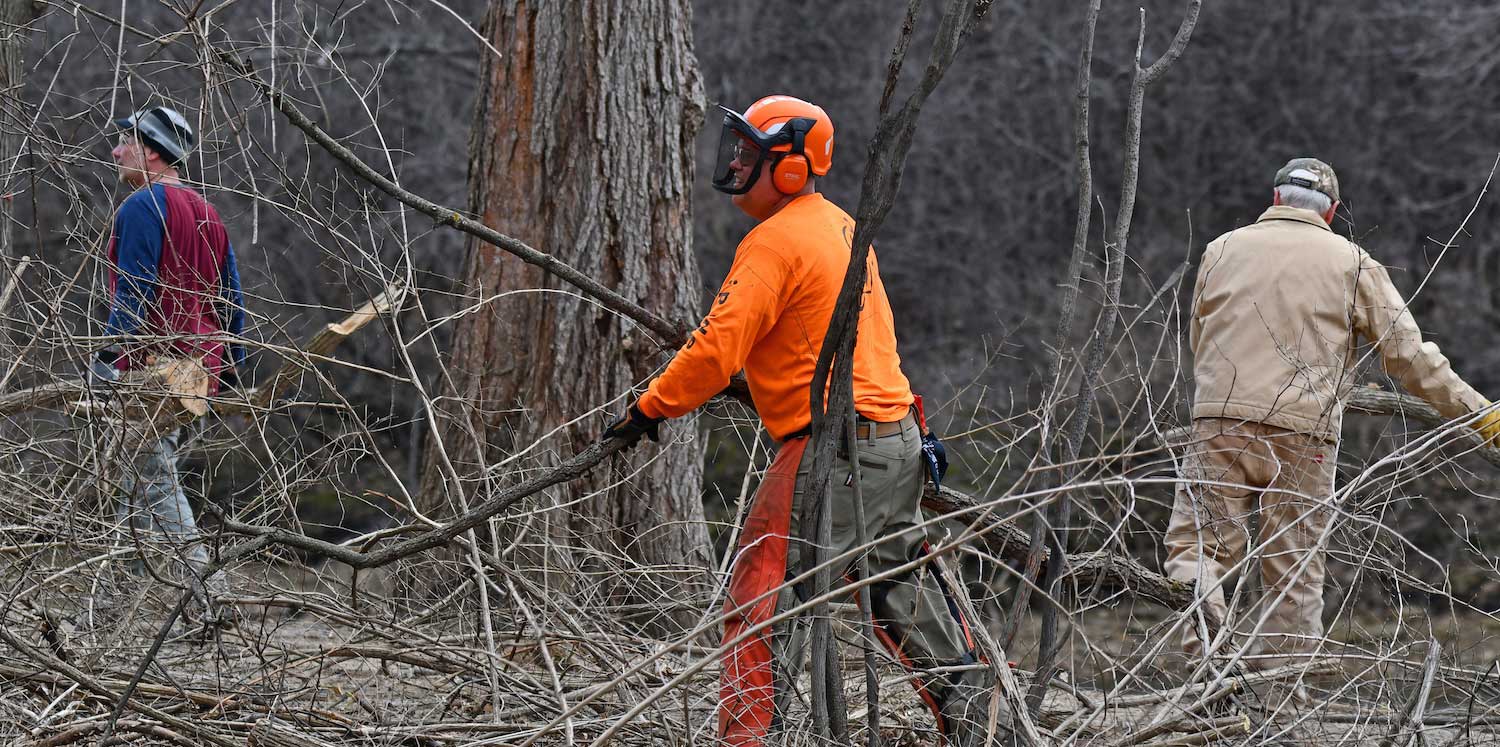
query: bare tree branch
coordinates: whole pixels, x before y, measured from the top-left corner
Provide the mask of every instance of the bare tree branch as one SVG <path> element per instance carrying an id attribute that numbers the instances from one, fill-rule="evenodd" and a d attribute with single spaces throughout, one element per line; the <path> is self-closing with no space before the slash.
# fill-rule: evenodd
<path id="1" fill-rule="evenodd" d="M 853 356 L 870 244 L 894 203 L 921 107 L 951 64 L 971 23 L 985 12 L 989 4 L 963 0 L 950 0 L 938 27 L 925 72 L 897 114 L 883 114 L 870 143 L 848 267 L 820 353 L 811 388 L 813 462 L 800 536 L 818 538 L 811 559 L 819 570 L 813 581 L 813 594 L 819 596 L 831 587 L 831 572 L 826 563 L 832 522 L 827 498 L 831 471 L 845 426 L 846 413 L 853 412 Z M 812 637 L 814 734 L 825 736 L 831 701 L 841 698 L 841 685 L 824 666 L 833 657 L 826 608 L 814 608 Z M 886 91 L 893 91 L 900 73 L 910 33 L 905 25 L 888 68 Z M 882 98 L 882 112 L 887 108 L 888 96 Z M 824 393 L 829 393 L 825 408 Z"/>
<path id="2" fill-rule="evenodd" d="M 1104 305 L 1084 367 L 1077 403 L 1063 447 L 1063 465 L 1076 464 L 1087 426 L 1091 421 L 1098 383 L 1106 359 L 1106 349 L 1113 337 L 1121 302 L 1121 288 L 1139 181 L 1141 128 L 1146 88 L 1164 73 L 1186 48 L 1197 20 L 1202 0 L 1189 0 L 1179 29 L 1169 49 L 1147 69 L 1139 67 L 1146 29 L 1143 9 L 1135 60 L 1135 77 L 1130 92 L 1125 135 L 1126 158 L 1121 187 L 1121 200 L 1114 227 L 1114 240 L 1108 247 Z M 1046 685 L 1053 675 L 1053 664 L 1060 649 L 1060 637 L 1057 631 L 1057 609 L 1049 606 L 1042 613 L 1041 655 L 1038 678 L 1033 684 L 1028 699 L 1032 712 L 1039 712 Z M 1065 568 L 1071 503 L 1065 498 L 1058 503 L 1056 520 L 1052 527 L 1052 551 L 1041 587 L 1045 594 L 1053 595 Z M 1076 467 L 1065 468 L 1062 478 L 1065 482 L 1076 474 Z"/>

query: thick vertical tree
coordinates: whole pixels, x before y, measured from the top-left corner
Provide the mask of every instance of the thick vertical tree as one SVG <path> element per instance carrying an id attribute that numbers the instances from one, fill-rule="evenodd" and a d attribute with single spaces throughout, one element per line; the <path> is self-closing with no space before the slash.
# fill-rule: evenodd
<path id="1" fill-rule="evenodd" d="M 0 187 L 6 195 L 17 191 L 15 180 L 21 171 L 20 145 L 27 121 L 21 95 L 24 79 L 23 52 L 30 38 L 28 25 L 37 17 L 39 9 L 33 0 L 0 0 L 0 173 L 5 175 Z M 0 266 L 8 272 L 10 259 L 14 256 L 12 219 L 13 209 L 10 199 L 0 199 Z"/>
<path id="2" fill-rule="evenodd" d="M 482 31 L 488 42 L 470 145 L 469 206 L 488 225 L 557 257 L 666 319 L 689 320 L 698 316 L 701 288 L 691 244 L 692 143 L 703 119 L 702 91 L 692 43 L 690 0 L 606 0 L 560 3 L 492 0 Z M 614 399 L 606 413 L 620 413 L 629 399 L 618 399 L 662 363 L 662 346 L 640 327 L 580 297 L 576 289 L 486 243 L 470 242 L 463 278 L 469 310 L 454 331 L 442 428 L 428 441 L 423 497 L 435 511 L 454 511 L 524 466 L 579 450 L 598 437 L 603 416 L 579 417 Z M 662 447 L 635 448 L 607 469 L 564 486 L 535 508 L 559 506 L 532 517 L 523 530 L 508 524 L 493 529 L 506 547 L 519 536 L 522 548 L 514 557 L 546 563 L 548 584 L 583 584 L 582 577 L 607 581 L 591 589 L 624 604 L 689 598 L 705 576 L 710 554 L 700 497 L 703 449 L 691 417 L 664 426 Z M 667 573 L 615 573 L 636 564 Z M 501 462 L 523 451 L 525 455 L 496 469 Z"/>

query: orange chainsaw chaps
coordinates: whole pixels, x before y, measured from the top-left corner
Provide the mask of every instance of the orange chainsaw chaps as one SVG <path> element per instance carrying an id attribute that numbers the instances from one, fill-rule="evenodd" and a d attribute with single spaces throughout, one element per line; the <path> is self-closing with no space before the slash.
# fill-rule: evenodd
<path id="1" fill-rule="evenodd" d="M 783 444 L 756 492 L 740 535 L 724 610 L 724 641 L 731 641 L 773 617 L 778 595 L 775 591 L 786 579 L 788 542 L 797 473 L 808 439 L 802 437 Z M 762 745 L 770 730 L 774 708 L 774 674 L 770 642 L 772 630 L 767 627 L 728 647 L 723 653 L 719 723 L 721 742 L 736 747 Z"/>

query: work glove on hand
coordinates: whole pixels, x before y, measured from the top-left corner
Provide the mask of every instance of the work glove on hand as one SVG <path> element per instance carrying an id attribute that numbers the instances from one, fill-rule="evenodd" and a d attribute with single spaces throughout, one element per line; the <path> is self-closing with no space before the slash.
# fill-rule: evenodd
<path id="1" fill-rule="evenodd" d="M 85 376 L 86 384 L 95 395 L 107 397 L 112 390 L 114 383 L 120 379 L 120 373 L 113 363 L 119 358 L 119 352 L 109 349 L 99 351 L 87 364 Z"/>
<path id="2" fill-rule="evenodd" d="M 945 447 L 937 437 L 930 431 L 921 438 L 923 456 L 927 463 L 929 475 L 932 479 L 935 488 L 940 488 L 942 480 L 945 476 L 948 468 L 948 463 Z"/>
<path id="3" fill-rule="evenodd" d="M 237 369 L 231 365 L 224 368 L 219 374 L 220 391 L 234 390 L 240 388 L 241 384 Z"/>
<path id="4" fill-rule="evenodd" d="M 1491 447 L 1500 448 L 1500 408 L 1491 408 L 1472 426 L 1486 442 Z M 1489 407 L 1490 403 L 1486 401 L 1483 407 Z"/>
<path id="5" fill-rule="evenodd" d="M 663 419 L 647 417 L 636 404 L 632 404 L 627 410 L 626 414 L 609 425 L 602 433 L 601 441 L 607 441 L 614 438 L 626 439 L 631 445 L 636 444 L 642 435 L 646 435 L 654 442 L 659 442 L 659 425 Z"/>

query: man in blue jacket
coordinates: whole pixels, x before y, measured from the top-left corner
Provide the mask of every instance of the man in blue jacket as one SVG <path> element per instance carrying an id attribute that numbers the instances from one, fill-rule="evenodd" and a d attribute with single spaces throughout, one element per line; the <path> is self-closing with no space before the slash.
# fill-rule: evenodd
<path id="1" fill-rule="evenodd" d="M 125 371 L 182 359 L 195 362 L 208 372 L 208 395 L 237 382 L 236 368 L 244 362 L 244 349 L 237 341 L 244 329 L 245 312 L 234 252 L 216 210 L 197 192 L 183 183 L 179 171 L 196 142 L 192 127 L 179 112 L 157 105 L 115 122 L 121 131 L 112 155 L 122 182 L 134 189 L 117 210 L 108 251 L 110 306 L 105 331 L 114 342 L 96 353 L 89 363 L 89 379 L 96 388 L 107 388 Z M 134 542 L 163 541 L 192 572 L 199 599 L 213 613 L 200 580 L 209 559 L 179 478 L 177 463 L 180 429 L 163 434 L 152 434 L 122 479 L 117 518 Z"/>

